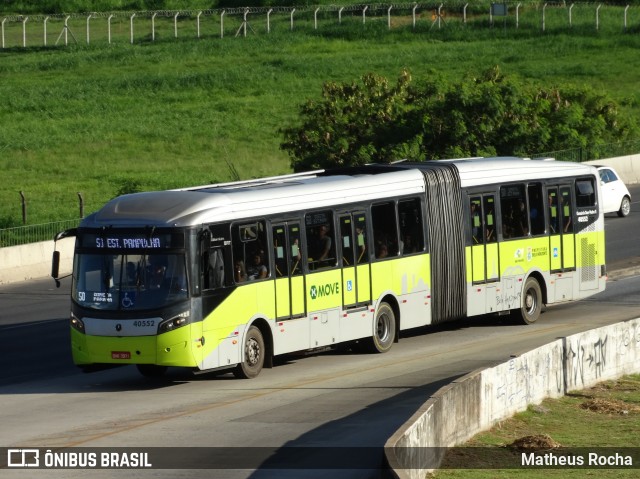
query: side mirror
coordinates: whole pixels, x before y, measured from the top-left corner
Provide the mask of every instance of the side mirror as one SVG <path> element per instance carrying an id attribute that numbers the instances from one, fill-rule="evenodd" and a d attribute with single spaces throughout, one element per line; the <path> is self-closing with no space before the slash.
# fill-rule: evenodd
<path id="1" fill-rule="evenodd" d="M 51 275 L 53 279 L 54 279 L 56 283 L 56 287 L 60 287 L 60 281 L 58 280 L 59 272 L 60 256 L 60 252 L 58 251 L 54 251 L 52 257 L 52 264 Z"/>

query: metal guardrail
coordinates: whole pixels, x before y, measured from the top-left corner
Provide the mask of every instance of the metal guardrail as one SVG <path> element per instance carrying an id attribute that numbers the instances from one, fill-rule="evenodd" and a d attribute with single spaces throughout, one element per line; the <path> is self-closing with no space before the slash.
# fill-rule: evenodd
<path id="1" fill-rule="evenodd" d="M 43 241 L 52 240 L 57 233 L 66 229 L 79 226 L 80 219 L 62 221 L 33 225 L 0 229 L 0 247 L 7 247 Z"/>

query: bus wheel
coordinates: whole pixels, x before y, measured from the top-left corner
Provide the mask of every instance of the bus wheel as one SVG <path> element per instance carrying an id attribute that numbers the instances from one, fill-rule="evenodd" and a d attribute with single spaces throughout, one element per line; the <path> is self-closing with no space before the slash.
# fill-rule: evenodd
<path id="1" fill-rule="evenodd" d="M 530 276 L 525 283 L 522 300 L 521 313 L 522 320 L 524 324 L 531 324 L 537 321 L 540 315 L 542 307 L 542 296 L 541 289 L 537 280 Z"/>
<path id="2" fill-rule="evenodd" d="M 393 344 L 396 326 L 396 321 L 394 312 L 390 305 L 386 303 L 381 303 L 376 314 L 374 325 L 374 333 L 370 341 L 370 346 L 369 348 L 371 352 L 382 353 L 389 351 Z"/>
<path id="3" fill-rule="evenodd" d="M 259 374 L 263 367 L 265 358 L 265 346 L 263 337 L 259 329 L 255 326 L 251 326 L 247 333 L 244 346 L 244 361 L 236 366 L 233 373 L 236 378 L 245 379 L 255 378 Z"/>
<path id="4" fill-rule="evenodd" d="M 164 376 L 167 370 L 167 366 L 162 366 L 151 364 L 136 364 L 137 368 L 140 373 L 145 377 L 156 378 Z"/>

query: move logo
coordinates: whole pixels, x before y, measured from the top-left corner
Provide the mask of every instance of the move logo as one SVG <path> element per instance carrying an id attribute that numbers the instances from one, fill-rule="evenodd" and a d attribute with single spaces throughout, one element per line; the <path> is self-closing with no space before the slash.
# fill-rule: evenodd
<path id="1" fill-rule="evenodd" d="M 312 300 L 318 299 L 324 297 L 329 296 L 340 293 L 339 282 L 329 283 L 322 285 L 313 285 L 310 287 L 309 294 Z"/>

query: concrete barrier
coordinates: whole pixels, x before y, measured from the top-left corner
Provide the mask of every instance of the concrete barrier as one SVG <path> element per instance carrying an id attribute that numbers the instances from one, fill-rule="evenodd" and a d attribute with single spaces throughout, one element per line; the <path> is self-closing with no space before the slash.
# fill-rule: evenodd
<path id="1" fill-rule="evenodd" d="M 440 389 L 386 442 L 385 451 L 388 463 L 397 478 L 423 479 L 425 474 L 438 468 L 447 447 L 461 444 L 480 432 L 546 398 L 560 397 L 570 391 L 590 387 L 600 382 L 640 371 L 640 318 L 638 318 L 562 338 L 489 368 L 473 372 Z"/>
<path id="2" fill-rule="evenodd" d="M 49 276 L 51 272 L 51 265 L 54 241 L 47 241 L 23 245 L 0 248 L 0 284 L 4 284 Z M 60 263 L 60 276 L 71 273 L 75 238 L 66 238 L 57 242 L 57 249 L 61 252 Z"/>

